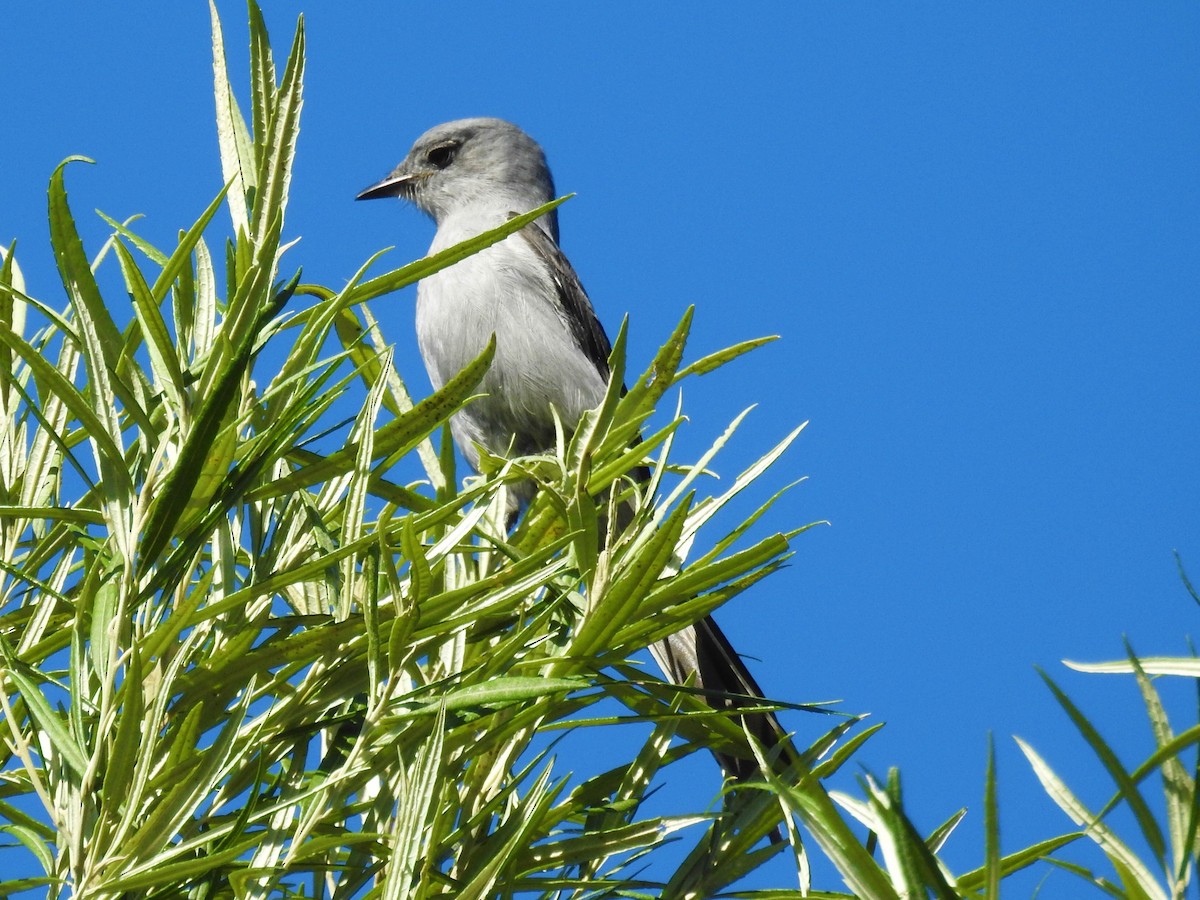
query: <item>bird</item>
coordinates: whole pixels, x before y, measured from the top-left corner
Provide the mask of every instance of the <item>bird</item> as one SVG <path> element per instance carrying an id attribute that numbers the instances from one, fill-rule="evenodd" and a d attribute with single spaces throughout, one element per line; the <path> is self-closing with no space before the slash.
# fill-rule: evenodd
<path id="1" fill-rule="evenodd" d="M 585 412 L 601 404 L 609 381 L 610 341 L 572 265 L 560 247 L 557 209 L 553 209 L 509 237 L 418 282 L 416 326 L 419 350 L 435 390 L 473 361 L 495 335 L 495 356 L 479 387 L 482 394 L 450 418 L 455 444 L 473 468 L 479 470 L 480 447 L 496 456 L 539 454 L 554 450 L 556 414 L 569 435 Z M 542 147 L 520 127 L 502 119 L 481 117 L 452 121 L 426 130 L 391 174 L 358 193 L 356 200 L 398 198 L 410 202 L 432 218 L 437 229 L 429 253 L 442 251 L 555 199 L 554 181 Z M 649 647 L 669 681 L 700 689 L 711 708 L 748 705 L 744 698 L 764 698 L 763 691 L 710 615 Z M 742 717 L 750 730 L 768 749 L 783 741 L 784 733 L 773 712 L 753 712 Z M 753 760 L 714 750 L 719 766 L 738 783 L 759 772 Z M 529 482 L 516 487 L 510 502 L 527 503 L 536 487 Z"/>

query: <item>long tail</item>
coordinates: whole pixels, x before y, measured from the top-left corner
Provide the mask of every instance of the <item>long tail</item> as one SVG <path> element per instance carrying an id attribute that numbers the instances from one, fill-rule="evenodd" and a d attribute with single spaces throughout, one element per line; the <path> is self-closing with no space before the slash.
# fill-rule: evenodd
<path id="1" fill-rule="evenodd" d="M 706 701 L 715 709 L 729 709 L 739 705 L 736 700 L 723 698 L 718 694 L 730 694 L 763 698 L 763 692 L 728 640 L 710 616 L 650 646 L 651 653 L 670 681 L 679 684 L 687 683 L 690 677 L 693 686 L 714 693 Z M 751 732 L 768 750 L 787 739 L 786 734 L 774 714 L 769 712 L 754 712 L 741 717 Z M 743 780 L 760 774 L 755 760 L 713 750 L 714 755 L 724 771 L 736 780 Z"/>

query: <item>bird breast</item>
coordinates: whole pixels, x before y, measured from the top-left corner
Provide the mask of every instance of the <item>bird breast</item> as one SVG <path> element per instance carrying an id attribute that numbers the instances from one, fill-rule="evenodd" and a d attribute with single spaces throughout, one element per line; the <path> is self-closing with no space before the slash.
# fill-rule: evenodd
<path id="1" fill-rule="evenodd" d="M 475 400 L 460 416 L 460 424 L 472 437 L 497 454 L 506 452 L 514 434 L 521 436 L 515 451 L 526 454 L 552 448 L 554 437 L 552 405 L 569 432 L 585 410 L 597 406 L 604 396 L 605 380 L 578 345 L 559 304 L 557 290 L 544 263 L 520 235 L 514 235 L 420 282 L 417 303 L 417 331 L 420 350 L 433 385 L 439 388 L 482 352 L 492 334 L 496 334 L 496 356 L 479 389 L 488 396 Z M 444 222 L 432 251 L 472 235 L 447 235 Z"/>

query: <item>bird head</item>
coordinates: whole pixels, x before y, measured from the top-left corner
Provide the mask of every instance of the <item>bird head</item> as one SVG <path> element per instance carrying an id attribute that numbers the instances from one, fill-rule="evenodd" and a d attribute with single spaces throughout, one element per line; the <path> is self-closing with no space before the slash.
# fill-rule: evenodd
<path id="1" fill-rule="evenodd" d="M 555 198 L 553 180 L 541 147 L 520 128 L 504 120 L 493 118 L 471 118 L 454 121 L 434 127 L 418 138 L 405 158 L 387 177 L 359 193 L 358 200 L 399 197 L 412 202 L 439 223 L 448 215 L 475 206 L 504 207 L 505 211 L 525 212 Z M 551 216 L 550 233 L 557 237 L 556 224 Z"/>

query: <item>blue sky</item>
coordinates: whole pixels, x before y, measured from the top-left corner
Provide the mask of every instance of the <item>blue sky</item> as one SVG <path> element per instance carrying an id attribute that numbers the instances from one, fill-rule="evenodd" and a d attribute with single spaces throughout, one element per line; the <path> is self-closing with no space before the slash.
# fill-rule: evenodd
<path id="1" fill-rule="evenodd" d="M 986 734 L 997 736 L 1005 850 L 1070 827 L 1041 792 L 1009 735 L 1025 737 L 1095 806 L 1111 792 L 1032 668 L 1040 664 L 1063 683 L 1132 765 L 1150 746 L 1132 683 L 1063 671 L 1058 660 L 1118 658 L 1123 634 L 1141 654 L 1183 654 L 1198 613 L 1175 574 L 1174 549 L 1200 580 L 1200 402 L 1200 165 L 1200 8 L 1193 4 L 1000 3 L 675 5 L 406 5 L 347 2 L 308 5 L 308 89 L 288 227 L 307 280 L 338 286 L 374 251 L 394 244 L 393 264 L 423 254 L 433 227 L 415 211 L 391 203 L 353 204 L 354 193 L 388 172 L 425 128 L 466 114 L 515 120 L 545 145 L 560 191 L 579 194 L 560 211 L 564 245 L 610 332 L 630 314 L 632 365 L 645 364 L 689 304 L 697 305 L 693 355 L 766 333 L 783 339 L 686 391 L 693 456 L 745 405 L 759 404 L 719 470 L 730 477 L 799 422 L 811 421 L 772 482 L 809 476 L 774 512 L 775 529 L 824 518 L 832 524 L 798 537 L 791 566 L 717 614 L 770 693 L 792 701 L 834 700 L 889 724 L 859 756 L 872 772 L 900 766 L 911 811 L 928 830 L 964 804 L 973 812 L 946 854 L 959 870 L 975 865 Z M 72 203 L 94 250 L 106 234 L 91 208 L 119 218 L 143 212 L 142 232 L 163 243 L 192 222 L 219 187 L 206 7 L 141 1 L 110 9 L 80 3 L 51 14 L 32 4 L 6 9 L 0 44 L 6 114 L 0 149 L 0 242 L 14 239 L 33 294 L 61 296 L 46 238 L 45 183 L 61 158 L 79 152 L 100 163 L 68 172 Z M 410 382 L 427 389 L 412 335 L 412 294 L 376 302 Z M 235 84 L 244 83 L 244 8 L 221 2 Z M 267 1 L 264 9 L 282 57 L 300 4 Z M 811 736 L 817 726 L 800 716 L 788 724 Z"/>

